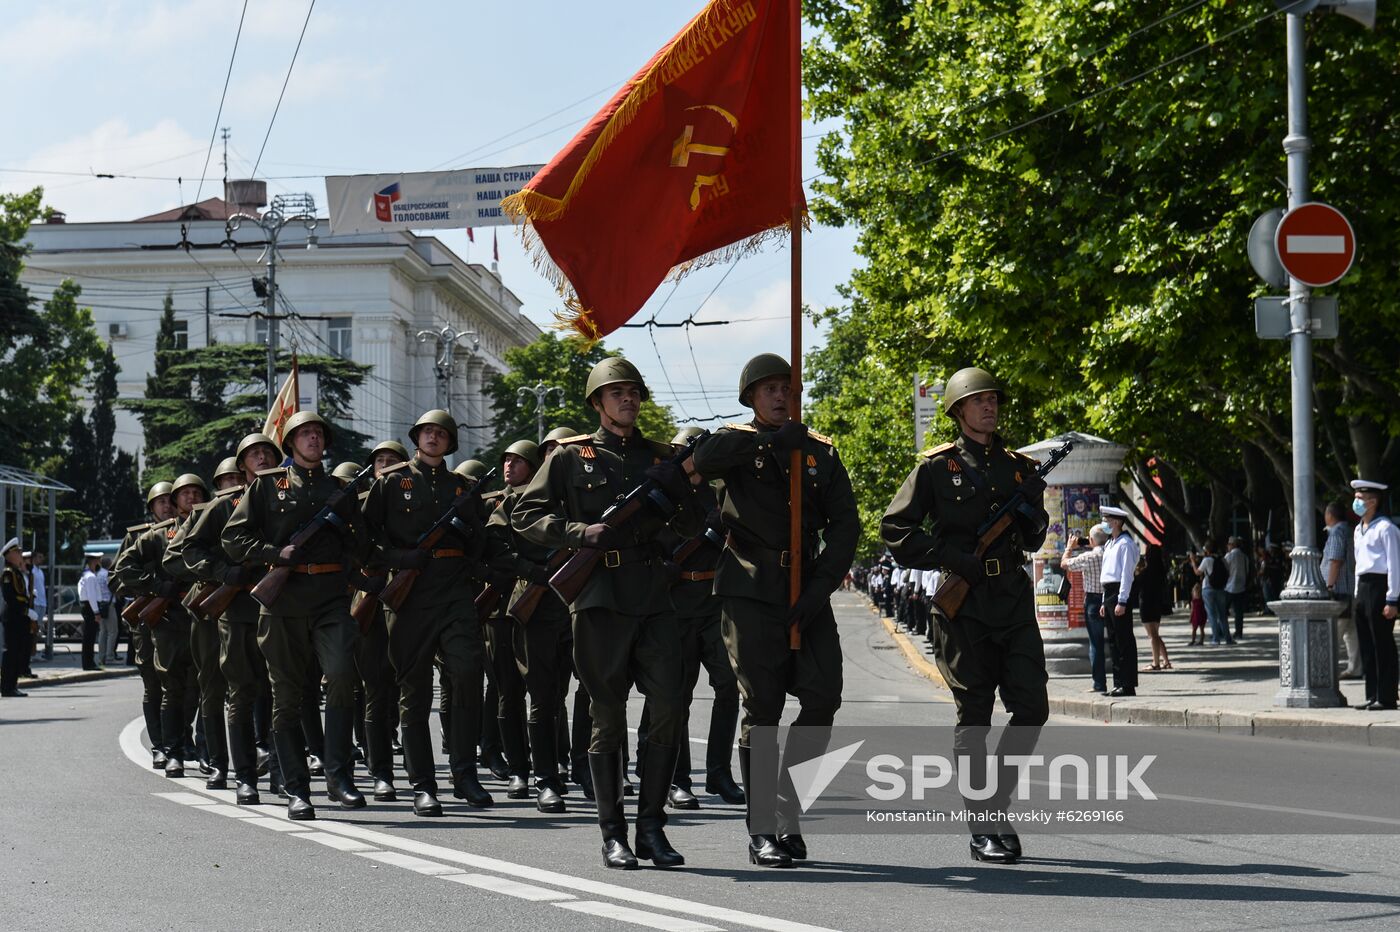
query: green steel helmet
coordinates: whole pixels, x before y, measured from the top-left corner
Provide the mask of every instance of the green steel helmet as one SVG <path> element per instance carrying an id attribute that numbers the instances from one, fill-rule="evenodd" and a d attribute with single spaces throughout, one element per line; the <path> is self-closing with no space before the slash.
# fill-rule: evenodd
<path id="1" fill-rule="evenodd" d="M 943 410 L 946 415 L 954 417 L 953 409 L 957 402 L 981 392 L 992 391 L 997 393 L 999 401 L 1005 402 L 1005 393 L 995 378 L 985 370 L 974 366 L 958 370 L 947 382 L 943 398 Z"/>
<path id="2" fill-rule="evenodd" d="M 450 455 L 458 449 L 458 425 L 454 418 L 446 411 L 439 409 L 433 409 L 422 414 L 409 431 L 410 438 L 416 444 L 419 431 L 425 426 L 431 424 L 442 428 L 449 434 L 449 445 L 445 455 Z"/>
<path id="3" fill-rule="evenodd" d="M 488 471 L 488 467 L 484 462 L 474 459 L 468 459 L 457 466 L 453 471 L 461 477 L 480 480 Z"/>
<path id="4" fill-rule="evenodd" d="M 791 366 L 786 360 L 775 354 L 765 353 L 754 357 L 747 362 L 741 372 L 739 386 L 739 403 L 747 407 L 753 407 L 748 392 L 761 380 L 777 376 L 791 378 Z"/>
<path id="5" fill-rule="evenodd" d="M 201 477 L 192 473 L 187 473 L 179 476 L 172 484 L 171 493 L 173 497 L 181 489 L 188 486 L 196 486 L 202 490 L 207 498 L 209 494 L 209 490 L 207 485 Z"/>
<path id="6" fill-rule="evenodd" d="M 689 426 L 679 430 L 672 439 L 671 444 L 679 446 L 683 446 L 689 443 L 694 438 L 706 435 L 710 432 L 703 428 L 696 426 Z"/>
<path id="7" fill-rule="evenodd" d="M 398 457 L 400 461 L 406 462 L 410 457 L 408 451 L 401 443 L 391 440 L 387 440 L 381 442 L 374 447 L 366 461 L 366 465 L 373 461 L 377 455 L 383 452 L 387 452 Z"/>
<path id="8" fill-rule="evenodd" d="M 513 454 L 520 457 L 530 464 L 532 469 L 538 469 L 542 459 L 539 451 L 539 447 L 535 442 L 527 440 L 521 440 L 512 444 L 505 449 L 504 454 Z"/>
<path id="9" fill-rule="evenodd" d="M 541 446 L 552 443 L 556 443 L 561 440 L 578 435 L 578 431 L 571 427 L 565 426 L 560 426 L 553 429 L 546 434 L 541 442 Z"/>
<path id="10" fill-rule="evenodd" d="M 242 473 L 235 457 L 227 457 L 219 462 L 213 474 L 213 478 L 216 484 L 221 477 L 232 475 L 242 479 Z"/>
<path id="11" fill-rule="evenodd" d="M 167 496 L 173 494 L 173 487 L 171 483 L 167 481 L 160 481 L 151 486 L 146 496 L 146 503 L 148 510 L 155 500 L 162 496 Z"/>
<path id="12" fill-rule="evenodd" d="M 605 358 L 593 367 L 586 382 L 585 400 L 591 400 L 598 390 L 608 385 L 629 382 L 636 383 L 640 388 L 642 400 L 649 399 L 649 391 L 640 373 L 632 363 L 619 356 Z"/>
<path id="13" fill-rule="evenodd" d="M 318 414 L 311 411 L 298 411 L 289 418 L 284 428 L 282 442 L 282 452 L 289 456 L 293 453 L 291 442 L 297 430 L 310 424 L 320 424 L 325 432 L 325 448 L 331 448 L 333 441 L 332 427 Z"/>
<path id="14" fill-rule="evenodd" d="M 355 479 L 362 467 L 358 464 L 352 461 L 347 461 L 339 464 L 333 469 L 331 474 L 335 478 L 344 482 L 349 482 Z"/>
<path id="15" fill-rule="evenodd" d="M 241 470 L 244 454 L 259 444 L 264 444 L 272 448 L 274 453 L 278 452 L 278 445 L 268 436 L 260 432 L 247 434 L 239 443 L 234 457 L 237 468 Z"/>

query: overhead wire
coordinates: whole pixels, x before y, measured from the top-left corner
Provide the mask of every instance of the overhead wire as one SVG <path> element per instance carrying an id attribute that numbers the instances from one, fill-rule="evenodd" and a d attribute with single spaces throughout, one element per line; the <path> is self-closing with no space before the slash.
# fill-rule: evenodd
<path id="1" fill-rule="evenodd" d="M 313 11 L 317 0 L 310 0 L 306 16 L 290 62 L 271 118 L 256 160 L 254 161 L 251 177 L 256 177 L 258 168 L 277 117 L 296 61 Z"/>
<path id="2" fill-rule="evenodd" d="M 204 162 L 194 202 L 198 204 L 203 184 L 207 176 L 207 171 L 222 115 L 222 109 L 225 102 L 245 18 L 248 4 L 247 0 L 244 0 L 223 87 Z"/>

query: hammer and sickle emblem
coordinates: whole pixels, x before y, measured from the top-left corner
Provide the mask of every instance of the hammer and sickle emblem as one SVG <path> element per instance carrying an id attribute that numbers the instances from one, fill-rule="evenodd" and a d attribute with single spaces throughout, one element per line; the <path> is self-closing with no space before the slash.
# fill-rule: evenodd
<path id="1" fill-rule="evenodd" d="M 681 134 L 673 144 L 671 159 L 671 167 L 689 167 L 691 155 L 701 155 L 723 157 L 729 152 L 728 146 L 717 146 L 693 142 L 695 129 L 694 125 L 686 125 Z M 697 174 L 689 200 L 692 211 L 699 208 L 701 191 L 703 187 L 720 185 L 721 189 L 726 188 L 722 183 L 722 174 Z M 738 132 L 738 118 L 722 107 L 712 104 L 705 104 L 687 108 L 688 111 L 699 110 L 710 110 L 720 115 L 729 125 L 732 131 Z"/>

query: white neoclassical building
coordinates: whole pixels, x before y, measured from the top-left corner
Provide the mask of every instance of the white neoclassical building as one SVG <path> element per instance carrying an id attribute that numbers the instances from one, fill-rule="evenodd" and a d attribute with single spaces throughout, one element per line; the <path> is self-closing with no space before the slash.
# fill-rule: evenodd
<path id="1" fill-rule="evenodd" d="M 521 302 L 490 268 L 466 262 L 435 238 L 406 232 L 329 236 L 329 223 L 322 218 L 313 233 L 296 221 L 281 229 L 276 280 L 280 313 L 296 315 L 278 322 L 279 346 L 311 354 L 335 353 L 374 368 L 353 396 L 354 429 L 374 438 L 408 440 L 406 431 L 418 414 L 446 399 L 463 429 L 460 441 L 464 455 L 489 444 L 491 411 L 483 390 L 490 377 L 505 370 L 504 351 L 533 341 L 541 331 L 521 313 Z M 47 222 L 30 227 L 24 282 L 36 299 L 42 302 L 65 277 L 82 287 L 81 303 L 92 308 L 99 336 L 110 341 L 121 368 L 119 396 L 141 397 L 154 361 L 154 346 L 164 298 L 171 294 L 177 319 L 177 340 L 194 348 L 213 342 L 267 342 L 267 321 L 251 314 L 265 310 L 256 280 L 265 277 L 263 228 L 247 222 L 230 234 L 226 219 L 240 208 L 217 198 L 132 221 L 88 223 Z M 134 414 L 117 412 L 117 444 L 126 450 L 141 451 L 142 431 Z M 236 183 L 229 187 L 243 195 L 245 214 L 260 210 L 258 184 Z M 456 341 L 449 370 L 439 365 L 442 330 L 467 334 Z M 314 405 L 314 382 L 302 384 L 303 405 Z"/>

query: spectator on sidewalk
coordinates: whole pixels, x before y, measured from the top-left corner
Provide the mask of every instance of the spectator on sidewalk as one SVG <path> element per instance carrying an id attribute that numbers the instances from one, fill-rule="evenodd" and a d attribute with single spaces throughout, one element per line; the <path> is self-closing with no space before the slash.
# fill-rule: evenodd
<path id="1" fill-rule="evenodd" d="M 1225 590 L 1229 575 L 1227 566 L 1217 552 L 1217 547 L 1213 540 L 1205 543 L 1205 556 L 1198 560 L 1193 556 L 1193 564 L 1196 574 L 1201 580 L 1203 601 L 1212 636 L 1211 646 L 1236 643 L 1231 636 L 1227 616 L 1227 598 Z"/>
<path id="2" fill-rule="evenodd" d="M 1249 559 L 1242 547 L 1242 543 L 1239 537 L 1230 537 L 1227 544 L 1227 551 L 1223 558 L 1228 570 L 1228 577 L 1225 588 L 1227 605 L 1234 615 L 1234 638 L 1239 639 L 1243 638 L 1243 630 L 1249 574 Z"/>
<path id="3" fill-rule="evenodd" d="M 1166 569 L 1160 545 L 1150 544 L 1146 547 L 1141 569 L 1136 582 L 1139 599 L 1139 609 L 1144 629 L 1148 636 L 1152 651 L 1152 661 L 1150 669 L 1155 671 L 1172 669 L 1166 646 L 1160 635 L 1160 626 L 1167 582 Z"/>
<path id="4" fill-rule="evenodd" d="M 99 618 L 99 629 L 97 645 L 100 664 L 117 663 L 116 648 L 118 636 L 118 617 L 113 604 L 113 597 L 110 587 L 110 571 L 111 559 L 107 556 L 102 556 L 97 574 L 98 580 L 100 613 Z"/>
<path id="5" fill-rule="evenodd" d="M 85 566 L 77 585 L 77 594 L 80 611 L 83 621 L 81 663 L 84 671 L 98 670 L 99 666 L 94 658 L 94 650 L 97 640 L 101 605 L 97 571 L 100 567 L 100 553 L 85 553 Z"/>
<path id="6" fill-rule="evenodd" d="M 28 577 L 18 539 L 12 537 L 0 550 L 3 568 L 0 572 L 0 596 L 3 600 L 3 620 L 4 652 L 0 662 L 0 697 L 19 698 L 28 695 L 18 689 L 18 681 L 28 661 L 30 645 L 29 633 L 31 596 Z"/>
<path id="7" fill-rule="evenodd" d="M 1105 620 L 1102 616 L 1103 592 L 1101 577 L 1104 544 L 1108 536 L 1100 525 L 1090 530 L 1089 538 L 1078 538 L 1062 555 L 1060 565 L 1067 572 L 1081 572 L 1084 597 L 1084 619 L 1089 638 L 1089 650 L 1091 669 L 1091 692 L 1107 693 L 1105 653 Z"/>
<path id="8" fill-rule="evenodd" d="M 1132 611 L 1130 605 L 1138 556 L 1138 544 L 1126 530 L 1127 512 L 1114 506 L 1104 505 L 1100 510 L 1109 539 L 1104 546 L 1101 578 L 1104 594 L 1100 612 L 1111 635 L 1113 647 L 1113 672 L 1114 688 L 1107 694 L 1111 697 L 1135 697 L 1138 677 L 1136 645 L 1132 627 Z"/>
<path id="9" fill-rule="evenodd" d="M 48 623 L 48 592 L 44 568 L 45 558 L 42 552 L 24 551 L 23 556 L 29 577 L 32 601 L 29 616 L 31 621 L 30 634 L 31 639 L 29 653 L 31 658 L 37 655 L 39 647 Z M 26 666 L 25 677 L 34 678 L 33 671 Z"/>
<path id="10" fill-rule="evenodd" d="M 1396 709 L 1400 664 L 1394 633 L 1397 614 L 1400 609 L 1400 530 L 1386 516 L 1379 513 L 1381 494 L 1389 488 L 1385 484 L 1367 480 L 1355 480 L 1351 483 L 1354 490 L 1353 510 L 1361 519 L 1353 534 L 1356 576 L 1356 588 L 1354 604 L 1355 620 L 1362 647 L 1367 702 L 1354 707 L 1371 711 Z"/>
<path id="11" fill-rule="evenodd" d="M 1329 591 L 1334 599 L 1341 603 L 1342 609 L 1337 621 L 1338 632 L 1346 647 L 1347 657 L 1346 665 L 1340 676 L 1341 680 L 1358 680 L 1362 678 L 1362 666 L 1357 630 L 1353 616 L 1353 603 L 1355 567 L 1352 540 L 1353 531 L 1342 503 L 1333 501 L 1328 503 L 1325 510 L 1326 538 L 1322 555 L 1321 570 Z"/>

